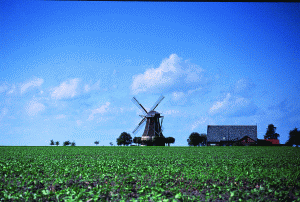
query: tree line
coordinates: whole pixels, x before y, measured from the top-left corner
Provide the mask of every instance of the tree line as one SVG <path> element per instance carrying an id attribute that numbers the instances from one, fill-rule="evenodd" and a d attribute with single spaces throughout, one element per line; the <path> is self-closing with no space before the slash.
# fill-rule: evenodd
<path id="1" fill-rule="evenodd" d="M 76 144 L 74 140 L 72 143 L 69 141 L 65 141 L 64 143 L 63 141 L 63 146 L 69 146 L 67 145 L 76 146 Z M 59 145 L 59 141 L 56 141 L 55 144 L 53 140 L 54 139 L 50 140 L 50 145 L 54 145 L 58 146 Z"/>
<path id="2" fill-rule="evenodd" d="M 122 132 L 120 136 L 118 137 L 116 141 L 118 146 L 122 145 L 127 146 L 132 144 L 132 142 L 138 145 L 142 144 L 149 145 L 154 145 L 165 146 L 166 143 L 169 146 L 175 142 L 175 138 L 173 137 L 164 137 L 163 135 L 154 137 L 153 140 L 144 140 L 142 141 L 141 137 L 136 137 L 132 138 L 130 134 L 126 132 Z M 204 133 L 200 134 L 197 132 L 192 132 L 187 140 L 189 146 L 206 146 L 207 144 L 207 134 Z M 298 147 L 300 144 L 300 131 L 296 127 L 295 129 L 290 131 L 289 134 L 289 138 L 286 142 L 285 145 L 290 146 L 296 145 Z M 275 132 L 276 128 L 273 124 L 269 124 L 267 130 L 266 134 L 264 135 L 264 139 L 279 139 L 277 138 L 281 136 L 279 134 Z M 64 143 L 63 141 L 63 146 L 69 146 L 67 145 L 76 146 L 76 142 L 65 141 Z M 58 146 L 59 145 L 59 141 L 54 142 L 52 139 L 49 144 Z M 97 141 L 93 142 L 97 145 L 99 144 L 99 141 Z M 113 146 L 113 142 L 110 142 L 110 145 Z"/>
<path id="3" fill-rule="evenodd" d="M 125 132 L 123 132 L 117 139 L 117 144 L 118 146 L 121 145 L 127 146 L 132 144 L 132 142 L 139 145 L 142 144 L 146 145 L 150 145 L 165 146 L 165 144 L 169 144 L 167 145 L 169 146 L 175 142 L 175 138 L 173 137 L 165 137 L 161 134 L 159 137 L 158 135 L 153 138 L 153 140 L 142 140 L 141 137 L 134 137 L 133 140 L 131 136 L 129 133 Z"/>
<path id="4" fill-rule="evenodd" d="M 285 145 L 290 146 L 296 145 L 297 148 L 300 144 L 300 132 L 296 127 L 292 130 L 290 130 L 289 134 L 289 138 L 285 143 Z M 277 138 L 281 136 L 277 133 L 276 132 L 276 128 L 273 124 L 269 124 L 267 130 L 266 134 L 264 135 L 264 139 L 279 139 Z"/>

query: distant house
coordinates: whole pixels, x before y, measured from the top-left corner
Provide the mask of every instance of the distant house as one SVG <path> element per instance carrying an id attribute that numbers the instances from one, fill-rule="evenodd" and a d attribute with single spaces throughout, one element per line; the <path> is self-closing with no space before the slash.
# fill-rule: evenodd
<path id="1" fill-rule="evenodd" d="M 223 146 L 228 145 L 228 146 L 232 145 L 237 142 L 247 145 L 256 143 L 257 139 L 257 125 L 208 125 L 207 130 L 207 145 L 210 146 Z"/>
<path id="2" fill-rule="evenodd" d="M 277 139 L 258 139 L 257 142 L 257 146 L 275 146 L 273 145 L 279 146 L 283 146 L 279 144 L 279 140 Z"/>
<path id="3" fill-rule="evenodd" d="M 263 140 L 268 141 L 272 143 L 272 145 L 276 145 L 279 144 L 279 140 L 277 139 L 265 139 Z"/>

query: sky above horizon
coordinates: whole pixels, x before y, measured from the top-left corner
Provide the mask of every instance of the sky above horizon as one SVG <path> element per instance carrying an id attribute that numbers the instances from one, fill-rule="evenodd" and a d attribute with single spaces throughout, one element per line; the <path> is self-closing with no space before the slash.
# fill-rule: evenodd
<path id="1" fill-rule="evenodd" d="M 187 146 L 187 139 L 192 132 L 207 133 L 207 125 L 257 125 L 259 139 L 263 139 L 269 124 L 275 124 L 281 145 L 288 140 L 289 132 L 295 128 L 300 128 L 299 79 L 299 44 L 300 3 L 231 3 L 153 2 L 48 2 L 1 1 L 0 6 L 0 145 L 13 146 L 44 146 L 50 144 L 50 140 L 59 141 L 61 146 L 67 139 L 79 146 L 95 146 L 94 141 L 99 140 L 99 146 L 108 146 L 111 141 L 116 146 L 116 140 L 122 132 L 127 132 L 133 137 L 142 135 L 143 129 L 137 134 L 131 133 L 141 120 L 141 112 L 131 101 L 133 95 L 148 111 L 161 95 L 166 96 L 156 109 L 164 116 L 163 124 L 165 137 L 173 136 L 176 142 L 171 146 Z"/>

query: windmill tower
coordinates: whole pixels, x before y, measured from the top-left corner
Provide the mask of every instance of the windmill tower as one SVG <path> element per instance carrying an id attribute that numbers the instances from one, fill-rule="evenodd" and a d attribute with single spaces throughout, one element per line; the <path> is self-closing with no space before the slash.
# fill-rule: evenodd
<path id="1" fill-rule="evenodd" d="M 152 139 L 152 141 L 155 136 L 159 136 L 159 137 L 163 136 L 162 133 L 162 126 L 163 116 L 159 115 L 161 114 L 153 110 L 158 106 L 158 105 L 164 98 L 164 96 L 161 96 L 153 106 L 150 110 L 149 112 L 139 103 L 135 97 L 132 98 L 133 103 L 142 111 L 144 115 L 139 115 L 143 118 L 136 128 L 134 129 L 133 133 L 137 132 L 140 128 L 142 124 L 146 121 L 146 124 L 144 132 L 141 139 L 142 141 L 144 140 L 148 140 Z M 158 145 L 160 146 L 164 146 L 164 144 L 162 145 Z M 161 118 L 161 123 L 160 121 Z M 141 145 L 144 146 L 146 145 Z"/>

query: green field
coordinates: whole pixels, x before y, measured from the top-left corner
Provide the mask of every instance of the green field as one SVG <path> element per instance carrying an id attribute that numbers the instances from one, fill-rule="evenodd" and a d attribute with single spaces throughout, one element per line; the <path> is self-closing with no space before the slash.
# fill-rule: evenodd
<path id="1" fill-rule="evenodd" d="M 78 147 L 49 146 L 45 147 L 0 147 L 0 201 L 300 201 L 300 148 L 288 147 L 99 147 Z"/>

